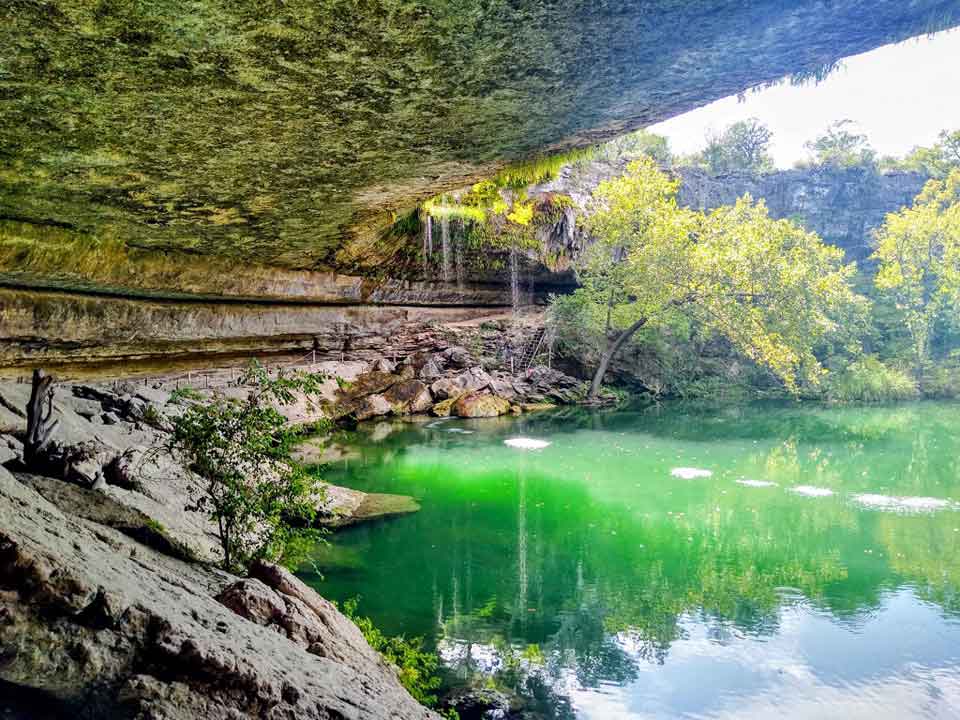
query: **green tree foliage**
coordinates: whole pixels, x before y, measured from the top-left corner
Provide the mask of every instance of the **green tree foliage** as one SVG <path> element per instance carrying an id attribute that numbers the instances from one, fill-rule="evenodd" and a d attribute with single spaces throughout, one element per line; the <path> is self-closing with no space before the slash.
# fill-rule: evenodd
<path id="1" fill-rule="evenodd" d="M 706 148 L 693 158 L 694 164 L 706 167 L 711 173 L 718 174 L 734 171 L 742 171 L 758 173 L 771 171 L 774 166 L 769 150 L 772 132 L 756 118 L 752 118 L 733 123 L 720 134 L 708 133 Z"/>
<path id="2" fill-rule="evenodd" d="M 217 394 L 208 402 L 191 404 L 175 422 L 168 448 L 187 459 L 189 468 L 199 476 L 200 482 L 191 488 L 191 501 L 187 509 L 206 513 L 216 525 L 226 571 L 242 570 L 257 558 L 268 558 L 291 563 L 290 548 L 302 550 L 304 540 L 318 538 L 318 531 L 310 527 L 318 505 L 323 500 L 323 487 L 319 480 L 305 471 L 291 459 L 291 449 L 296 435 L 276 406 L 292 403 L 297 392 L 316 393 L 319 380 L 316 376 L 304 375 L 271 377 L 262 367 L 253 364 L 246 379 L 258 387 L 243 401 Z"/>
<path id="3" fill-rule="evenodd" d="M 874 356 L 867 355 L 857 358 L 838 371 L 830 375 L 826 389 L 826 396 L 831 400 L 847 402 L 851 401 L 862 402 L 885 402 L 911 399 L 917 396 L 917 384 L 909 374 L 899 369 L 884 364 Z"/>
<path id="4" fill-rule="evenodd" d="M 912 340 L 912 362 L 919 378 L 926 369 L 930 356 L 931 336 L 937 319 L 945 309 L 954 306 L 960 294 L 960 169 L 955 169 L 945 179 L 929 181 L 911 207 L 887 215 L 885 222 L 876 234 L 877 248 L 873 257 L 879 264 L 875 282 L 877 289 L 891 298 Z"/>
<path id="5" fill-rule="evenodd" d="M 951 132 L 944 130 L 939 135 L 938 141 L 932 147 L 915 147 L 904 159 L 892 162 L 892 167 L 896 169 L 910 170 L 926 174 L 933 178 L 941 179 L 946 177 L 953 169 L 960 167 L 960 130 Z"/>
<path id="6" fill-rule="evenodd" d="M 802 384 L 817 384 L 823 370 L 812 349 L 837 329 L 837 319 L 859 303 L 849 284 L 854 267 L 842 264 L 843 251 L 824 245 L 819 238 L 789 221 L 771 219 L 763 203 L 746 196 L 733 205 L 706 214 L 678 206 L 676 198 L 678 183 L 659 170 L 653 160 L 646 158 L 633 162 L 624 176 L 601 184 L 595 193 L 595 209 L 587 224 L 595 239 L 578 271 L 581 285 L 570 302 L 580 303 L 579 317 L 602 328 L 607 341 L 589 393 L 596 398 L 611 358 L 640 328 L 662 325 L 681 313 L 727 339 L 739 352 L 772 372 L 792 391 Z"/>
<path id="7" fill-rule="evenodd" d="M 435 653 L 423 650 L 423 638 L 414 638 L 408 639 L 402 636 L 387 637 L 368 617 L 359 615 L 357 609 L 359 602 L 357 598 L 344 601 L 342 609 L 344 613 L 359 629 L 370 646 L 397 668 L 400 682 L 417 701 L 428 707 L 434 707 L 437 702 L 436 690 L 441 686 L 441 680 L 438 675 L 439 659 Z"/>
<path id="8" fill-rule="evenodd" d="M 876 159 L 876 152 L 870 145 L 866 135 L 855 132 L 855 124 L 849 118 L 832 123 L 821 136 L 805 144 L 806 149 L 811 153 L 814 164 L 847 167 L 859 165 L 873 165 Z"/>
<path id="9" fill-rule="evenodd" d="M 661 167 L 668 167 L 673 164 L 674 158 L 669 146 L 669 140 L 664 136 L 644 130 L 639 130 L 625 135 L 600 145 L 596 156 L 613 160 L 624 159 L 636 159 L 643 156 L 653 157 Z"/>

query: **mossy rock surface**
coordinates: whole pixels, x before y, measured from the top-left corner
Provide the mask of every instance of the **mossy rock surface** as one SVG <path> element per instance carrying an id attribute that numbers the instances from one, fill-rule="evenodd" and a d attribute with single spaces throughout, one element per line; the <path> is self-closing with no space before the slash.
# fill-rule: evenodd
<path id="1" fill-rule="evenodd" d="M 477 418 L 496 417 L 509 413 L 511 409 L 510 402 L 500 397 L 483 394 L 466 394 L 457 399 L 453 407 L 453 412 L 460 418 Z"/>
<path id="2" fill-rule="evenodd" d="M 842 57 L 957 23 L 955 0 L 836 0 L 828 4 L 785 0 L 653 0 L 629 3 L 522 0 L 373 0 L 362 4 L 327 0 L 47 0 L 10 0 L 0 10 L 0 277 L 26 283 L 16 258 L 33 253 L 32 275 L 58 280 L 62 243 L 84 243 L 93 276 L 96 257 L 107 264 L 131 251 L 178 252 L 178 264 L 199 256 L 222 258 L 238 267 L 333 268 L 394 277 L 418 266 L 415 242 L 382 233 L 398 214 L 440 191 L 462 187 L 511 163 L 538 155 L 588 145 L 790 73 L 812 74 Z M 59 279 L 67 287 L 79 283 L 72 275 Z M 211 272 L 210 287 L 222 284 Z M 192 288 L 203 293 L 203 277 Z"/>

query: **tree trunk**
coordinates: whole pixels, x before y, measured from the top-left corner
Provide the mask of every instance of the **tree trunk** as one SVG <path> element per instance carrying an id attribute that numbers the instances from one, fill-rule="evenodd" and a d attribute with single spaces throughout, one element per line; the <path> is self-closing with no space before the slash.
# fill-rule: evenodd
<path id="1" fill-rule="evenodd" d="M 42 462 L 43 454 L 51 440 L 54 432 L 59 424 L 59 418 L 52 421 L 54 390 L 52 386 L 54 382 L 54 377 L 46 374 L 42 369 L 35 369 L 33 373 L 31 394 L 27 407 L 27 433 L 24 443 L 24 464 L 29 468 L 34 467 Z"/>
<path id="2" fill-rule="evenodd" d="M 628 328 L 622 332 L 603 354 L 598 367 L 595 373 L 586 400 L 591 401 L 595 400 L 611 360 L 624 344 L 641 328 L 646 324 L 648 318 L 641 318 L 635 322 Z"/>

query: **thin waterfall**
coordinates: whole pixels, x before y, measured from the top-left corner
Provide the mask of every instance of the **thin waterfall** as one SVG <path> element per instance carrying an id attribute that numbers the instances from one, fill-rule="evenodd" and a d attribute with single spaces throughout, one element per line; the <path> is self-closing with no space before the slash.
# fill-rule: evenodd
<path id="1" fill-rule="evenodd" d="M 422 250 L 423 270 L 424 280 L 429 279 L 429 262 L 432 249 L 432 224 L 430 215 L 427 213 L 423 228 L 423 245 Z"/>
<path id="2" fill-rule="evenodd" d="M 442 239 L 442 278 L 445 283 L 450 281 L 451 268 L 450 247 L 449 218 L 443 217 L 441 221 Z"/>
<path id="3" fill-rule="evenodd" d="M 516 246 L 512 245 L 510 251 L 511 294 L 512 311 L 515 315 L 519 309 L 520 299 L 518 256 Z"/>
<path id="4" fill-rule="evenodd" d="M 463 224 L 458 225 L 458 231 L 454 237 L 456 282 L 458 289 L 462 289 L 464 285 L 464 240 Z"/>

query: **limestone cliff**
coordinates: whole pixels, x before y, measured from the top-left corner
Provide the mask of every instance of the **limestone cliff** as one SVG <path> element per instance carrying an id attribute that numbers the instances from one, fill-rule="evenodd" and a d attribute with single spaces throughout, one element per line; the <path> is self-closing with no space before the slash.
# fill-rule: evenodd
<path id="1" fill-rule="evenodd" d="M 436 192 L 461 187 L 513 161 L 597 142 L 787 75 L 815 75 L 843 57 L 958 23 L 955 0 L 835 0 L 826 4 L 792 0 L 605 3 L 537 0 L 448 2 L 379 0 L 363 4 L 317 1 L 212 0 L 135 2 L 131 0 L 13 0 L 0 7 L 0 280 L 23 282 L 22 264 L 36 242 L 47 248 L 43 258 L 33 257 L 35 275 L 99 287 L 139 283 L 102 267 L 116 251 L 174 253 L 227 260 L 232 274 L 260 273 L 250 266 L 351 271 L 396 277 L 416 256 L 405 239 L 381 233 L 395 217 Z M 95 251 L 67 274 L 59 245 Z M 219 278 L 198 291 L 217 293 Z"/>

